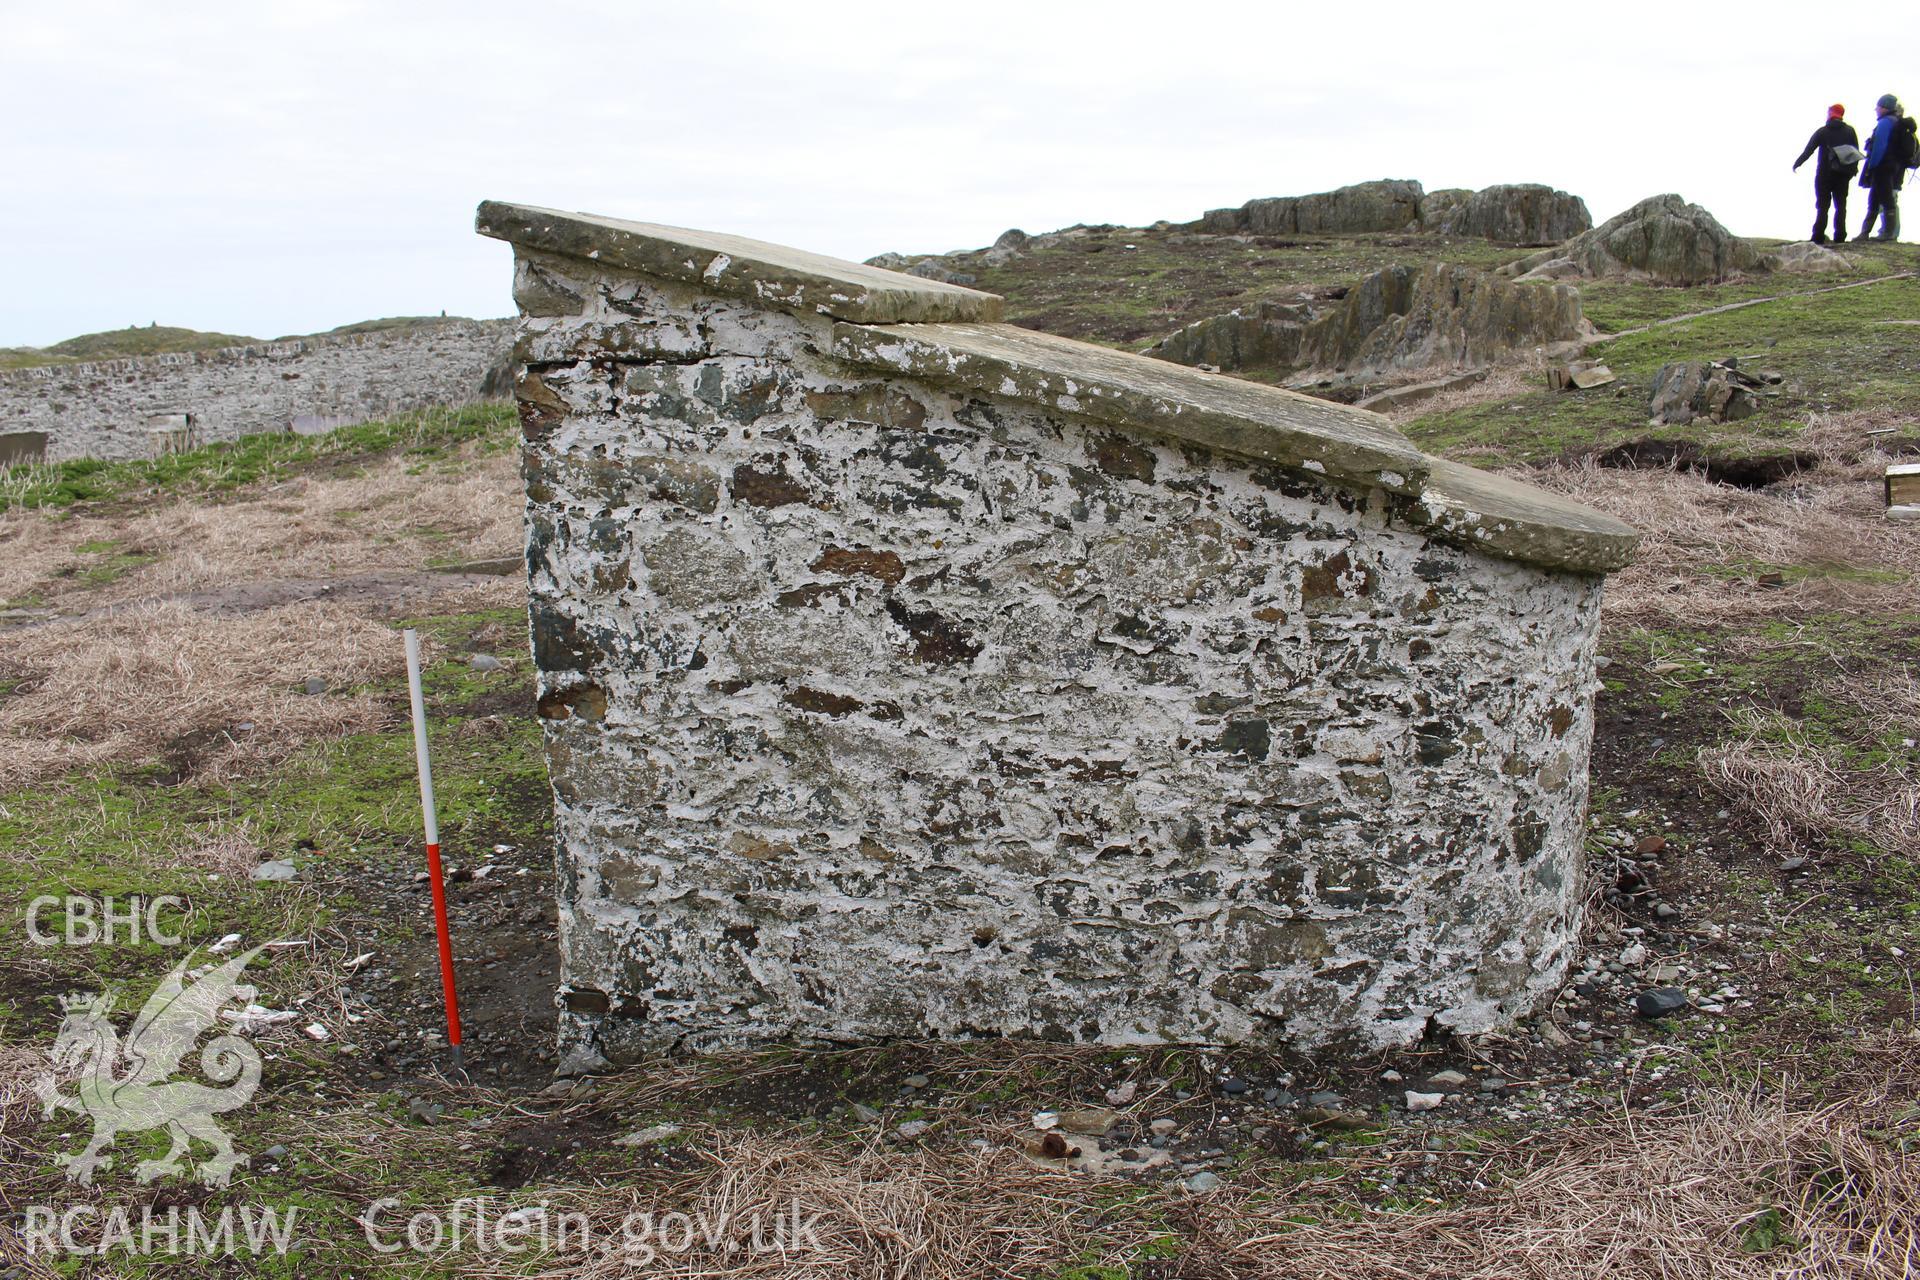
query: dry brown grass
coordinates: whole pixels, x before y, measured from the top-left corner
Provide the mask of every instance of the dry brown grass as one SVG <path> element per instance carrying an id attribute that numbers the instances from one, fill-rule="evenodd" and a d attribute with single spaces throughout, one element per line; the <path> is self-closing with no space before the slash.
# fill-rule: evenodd
<path id="1" fill-rule="evenodd" d="M 269 858 L 267 850 L 255 837 L 251 819 L 243 815 L 229 825 L 224 824 L 202 829 L 190 834 L 184 844 L 167 856 L 155 859 L 161 864 L 187 867 L 206 873 L 238 879 L 248 876 L 254 868 Z"/>
<path id="2" fill-rule="evenodd" d="M 36 1047 L 0 1041 L 0 1205 L 8 1202 L 4 1187 L 17 1181 L 29 1181 L 44 1177 L 45 1155 L 31 1138 L 41 1118 L 43 1105 L 34 1088 L 35 1081 L 49 1068 L 45 1052 Z"/>
<path id="3" fill-rule="evenodd" d="M 357 474 L 303 476 L 220 502 L 192 497 L 129 512 L 80 515 L 17 508 L 0 513 L 0 600 L 38 599 L 60 606 L 91 607 L 280 578 L 327 578 L 383 570 L 419 569 L 431 559 L 459 560 L 515 552 L 521 544 L 522 511 L 513 457 L 499 454 L 463 459 L 456 467 L 413 473 L 403 459 L 383 459 Z M 102 584 L 85 576 L 103 557 L 77 548 L 111 543 L 115 554 L 151 557 Z"/>
<path id="4" fill-rule="evenodd" d="M 1386 408 L 1381 412 L 1398 426 L 1427 415 L 1443 413 L 1512 398 L 1540 390 L 1545 384 L 1546 370 L 1550 362 L 1544 354 L 1531 352 L 1514 361 L 1496 366 L 1484 380 L 1471 385 L 1439 393 L 1409 405 Z M 1408 380 L 1438 379 L 1458 370 L 1436 367 Z"/>
<path id="5" fill-rule="evenodd" d="M 1907 1278 L 1920 1266 L 1920 1151 L 1913 1150 L 1916 1042 L 1889 1038 L 1874 1051 L 1880 1077 L 1843 1102 L 1808 1108 L 1773 1097 L 1720 1095 L 1692 1114 L 1612 1119 L 1539 1149 L 1509 1152 L 1523 1164 L 1461 1207 L 1425 1213 L 1380 1213 L 1303 1228 L 1285 1221 L 1299 1206 L 1239 1207 L 1251 1228 L 1228 1252 L 1301 1280 L 1603 1280 L 1653 1276 L 1666 1280 L 1750 1280 L 1755 1277 Z M 1782 1244 L 1763 1252 L 1770 1227 Z"/>
<path id="6" fill-rule="evenodd" d="M 1707 1090 L 1684 1109 L 1660 1103 L 1548 1129 L 1441 1154 L 1443 1197 L 1390 1210 L 1354 1193 L 1362 1177 L 1433 1166 L 1416 1130 L 1397 1130 L 1386 1144 L 1322 1161 L 1308 1180 L 1281 1162 L 1230 1173 L 1217 1193 L 1193 1197 L 1173 1181 L 1139 1184 L 1036 1164 L 988 1118 L 956 1106 L 927 1145 L 688 1122 L 679 1136 L 692 1168 L 635 1170 L 608 1180 L 489 1191 L 491 1217 L 525 1206 L 584 1217 L 594 1242 L 623 1241 L 628 1218 L 655 1256 L 563 1250 L 538 1259 L 469 1247 L 435 1259 L 399 1254 L 387 1264 L 445 1266 L 470 1277 L 739 1277 L 745 1280 L 972 1280 L 1067 1276 L 1076 1267 L 1127 1269 L 1178 1241 L 1165 1276 L 1319 1280 L 1896 1280 L 1920 1264 L 1920 1042 L 1910 1030 L 1851 1044 L 1841 1072 L 1818 1089 L 1800 1082 Z M 471 1159 L 469 1127 L 407 1125 L 362 1107 L 312 1112 L 300 1107 L 280 1115 L 278 1133 L 295 1148 L 316 1153 L 351 1146 L 354 1165 L 309 1170 L 356 1203 L 403 1192 L 419 1167 L 449 1168 Z M 40 1063 L 31 1049 L 0 1049 L 0 1164 L 15 1180 L 0 1202 L 74 1196 L 30 1143 L 35 1127 L 24 1086 Z M 629 1101 L 657 1094 L 688 1116 L 701 1100 L 688 1075 L 699 1063 L 675 1062 L 659 1080 L 607 1083 L 620 1093 L 618 1115 L 637 1129 L 661 1112 Z M 785 1253 L 736 1247 L 791 1215 L 796 1205 L 811 1232 Z M 461 1085 L 448 1089 L 448 1101 L 524 1121 L 533 1115 L 495 1091 Z M 356 1223 L 329 1220 L 317 1225 L 357 1251 L 362 1239 Z M 781 1074 L 786 1064 L 772 1055 L 744 1075 Z M 742 1085 L 741 1068 L 718 1058 L 725 1086 Z M 392 1223 L 418 1208 L 449 1210 L 433 1201 L 394 1212 Z"/>
<path id="7" fill-rule="evenodd" d="M 1771 853 L 1792 854 L 1836 838 L 1849 838 L 1910 859 L 1920 859 L 1920 783 L 1895 755 L 1870 765 L 1846 758 L 1837 746 L 1812 741 L 1796 722 L 1777 716 L 1753 714 L 1746 717 L 1740 735 L 1700 753 L 1699 762 L 1703 777 L 1733 803 L 1759 820 Z M 1920 733 L 1920 718 L 1894 732 Z"/>
<path id="8" fill-rule="evenodd" d="M 594 1241 L 637 1240 L 657 1255 L 617 1251 L 605 1256 L 559 1252 L 539 1275 L 587 1280 L 637 1274 L 682 1280 L 719 1276 L 776 1280 L 799 1276 L 814 1280 L 982 1280 L 1053 1275 L 1084 1254 L 1098 1259 L 1110 1244 L 1087 1181 L 1036 1168 L 1024 1158 L 1003 1150 L 935 1153 L 891 1150 L 883 1146 L 834 1147 L 801 1137 L 701 1133 L 701 1169 L 672 1187 L 594 1189 L 541 1195 L 551 1212 L 584 1214 Z M 465 1274 L 478 1277 L 525 1275 L 524 1267 L 497 1256 L 471 1258 Z M 714 1235 L 683 1249 L 679 1214 Z M 756 1221 L 767 1244 L 786 1239 L 794 1248 L 751 1248 Z M 805 1233 L 792 1232 L 796 1205 Z"/>
<path id="9" fill-rule="evenodd" d="M 1634 563 L 1608 579 L 1607 610 L 1617 619 L 1683 619 L 1695 624 L 1730 623 L 1836 607 L 1886 613 L 1912 611 L 1920 568 L 1920 534 L 1912 526 L 1884 520 L 1880 477 L 1888 458 L 1863 446 L 1864 414 L 1822 422 L 1809 430 L 1803 444 L 1820 459 L 1818 465 L 1791 481 L 1758 492 L 1715 483 L 1693 473 L 1668 469 L 1617 470 L 1583 463 L 1515 473 L 1517 477 L 1615 515 L 1638 528 L 1644 540 Z M 1778 590 L 1759 587 L 1756 576 L 1770 566 L 1801 567 Z"/>
<path id="10" fill-rule="evenodd" d="M 15 686 L 0 703 L 0 791 L 51 780 L 72 772 L 173 756 L 194 776 L 217 778 L 264 768 L 310 740 L 373 727 L 387 715 L 373 697 L 349 693 L 306 696 L 304 680 L 317 675 L 335 689 L 345 689 L 403 670 L 402 646 L 392 630 L 333 605 L 297 604 L 232 618 L 210 619 L 178 604 L 154 604 L 11 631 L 0 654 L 0 680 Z"/>
<path id="11" fill-rule="evenodd" d="M 283 603 L 293 592 L 273 588 L 275 581 L 333 581 L 371 573 L 418 571 L 431 559 L 455 561 L 512 552 L 521 542 L 521 510 L 512 457 L 492 454 L 422 471 L 399 459 L 381 459 L 358 473 L 304 476 L 216 500 L 193 498 L 79 516 L 26 508 L 0 512 L 0 599 L 25 600 L 65 616 L 45 625 L 7 631 L 0 643 L 0 706 L 0 790 L 47 781 L 71 772 L 169 758 L 181 776 L 218 778 L 268 767 L 310 740 L 374 727 L 383 717 L 373 698 L 351 695 L 305 696 L 300 687 L 313 675 L 342 690 L 398 671 L 399 637 L 344 605 Z M 468 586 L 419 573 L 419 582 L 376 579 L 358 593 L 363 613 L 392 608 L 403 589 L 410 607 L 449 613 L 519 603 L 525 587 L 512 577 Z M 250 614 L 196 613 L 178 598 L 213 592 L 214 603 Z"/>
<path id="12" fill-rule="evenodd" d="M 706 1245 L 654 1259 L 647 1273 L 675 1277 L 733 1276 L 780 1280 L 833 1276 L 941 1280 L 1058 1275 L 1077 1264 L 1125 1268 L 1171 1230 L 1185 1241 L 1171 1275 L 1339 1280 L 1803 1280 L 1894 1280 L 1920 1266 L 1920 1113 L 1915 1106 L 1917 1040 L 1905 1034 L 1862 1043 L 1830 1103 L 1794 1102 L 1783 1089 L 1715 1091 L 1690 1110 L 1617 1110 L 1602 1119 L 1445 1157 L 1468 1190 L 1456 1202 L 1390 1210 L 1363 1204 L 1326 1169 L 1317 1179 L 1232 1177 L 1216 1193 L 1195 1198 L 1173 1182 L 1142 1186 L 1036 1165 L 1000 1136 L 957 1114 L 941 1146 L 900 1148 L 793 1134 L 755 1135 L 698 1126 L 682 1135 L 702 1164 L 689 1174 L 627 1186 L 574 1187 L 513 1200 L 583 1213 L 602 1240 L 629 1214 L 686 1214 L 711 1224 L 770 1219 L 794 1203 L 817 1218 L 819 1249 L 757 1257 Z M 1343 1162 L 1347 1173 L 1420 1167 L 1427 1153 L 1418 1144 L 1392 1143 Z M 559 1255 L 541 1275 L 597 1277 L 619 1274 L 623 1259 Z M 519 1274 L 497 1257 L 467 1259 L 473 1276 Z M 976 1130 L 990 1140 L 959 1146 Z"/>

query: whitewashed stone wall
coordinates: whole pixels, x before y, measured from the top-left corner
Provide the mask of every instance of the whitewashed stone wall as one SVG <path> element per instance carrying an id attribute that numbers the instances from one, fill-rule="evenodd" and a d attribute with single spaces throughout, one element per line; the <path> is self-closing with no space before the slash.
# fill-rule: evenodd
<path id="1" fill-rule="evenodd" d="M 787 297 L 799 313 L 521 245 L 518 256 L 532 627 L 558 821 L 567 1056 L 576 1066 L 665 1046 L 707 1047 L 777 1038 L 1007 1035 L 1104 1042 L 1406 1043 L 1435 1027 L 1479 1031 L 1532 1008 L 1561 981 L 1577 934 L 1600 576 L 1458 546 L 1513 534 L 1396 471 L 1370 486 L 1330 482 L 1316 460 L 1286 466 L 1038 404 L 1027 382 L 986 391 L 879 369 L 948 340 L 1026 340 L 995 325 L 849 326 Z M 1549 558 L 1622 555 L 1633 535 L 1595 516 Z M 1070 380 L 1077 404 L 1105 393 Z"/>
<path id="2" fill-rule="evenodd" d="M 161 413 L 192 413 L 200 442 L 232 440 L 252 433 L 288 431 L 298 416 L 362 423 L 397 412 L 479 399 L 487 372 L 506 357 L 514 340 L 512 321 L 449 320 L 412 329 L 0 372 L 0 432 L 44 431 L 49 461 L 88 456 L 115 460 L 148 455 L 148 417 Z"/>

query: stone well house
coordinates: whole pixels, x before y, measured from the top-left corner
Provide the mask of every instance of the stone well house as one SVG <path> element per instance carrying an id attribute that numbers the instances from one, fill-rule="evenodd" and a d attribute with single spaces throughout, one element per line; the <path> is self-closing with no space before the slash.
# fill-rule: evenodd
<path id="1" fill-rule="evenodd" d="M 709 1047 L 777 1038 L 1026 1036 L 1120 1044 L 1172 1041 L 1393 1045 L 1440 1027 L 1476 1032 L 1534 1008 L 1562 978 L 1577 934 L 1600 592 L 1637 537 L 1616 520 L 1524 485 L 1426 456 L 1383 418 L 1342 405 L 1001 324 L 997 296 L 729 236 L 488 202 L 478 223 L 515 247 L 532 632 L 558 825 L 566 1052 L 576 1066 L 666 1046 Z"/>

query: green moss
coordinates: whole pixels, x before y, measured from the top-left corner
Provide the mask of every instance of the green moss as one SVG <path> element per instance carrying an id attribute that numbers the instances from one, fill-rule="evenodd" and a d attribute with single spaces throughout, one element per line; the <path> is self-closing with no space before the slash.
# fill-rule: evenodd
<path id="1" fill-rule="evenodd" d="M 1134 1258 L 1141 1261 L 1149 1261 L 1174 1258 L 1185 1252 L 1185 1242 L 1175 1235 L 1168 1233 L 1154 1236 L 1134 1249 Z"/>

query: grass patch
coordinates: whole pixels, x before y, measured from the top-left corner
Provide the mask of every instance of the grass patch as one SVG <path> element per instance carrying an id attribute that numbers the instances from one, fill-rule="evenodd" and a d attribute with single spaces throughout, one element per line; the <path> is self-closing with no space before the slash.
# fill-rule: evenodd
<path id="1" fill-rule="evenodd" d="M 419 814 L 411 729 L 402 721 L 380 731 L 355 733 L 302 748 L 261 777 L 164 785 L 151 767 L 131 767 L 0 795 L 0 899 L 12 905 L 0 918 L 0 964 L 93 962 L 106 967 L 66 975 L 70 981 L 151 974 L 159 963 L 151 947 L 36 948 L 27 940 L 26 913 L 35 897 L 79 895 L 98 901 L 175 896 L 185 902 L 188 941 L 204 944 L 234 929 L 254 937 L 305 936 L 327 926 L 340 907 L 304 891 L 305 882 L 352 875 L 366 862 L 410 865 L 417 857 Z M 520 690 L 529 677 L 523 666 L 485 673 L 471 671 L 460 643 L 485 627 L 525 630 L 524 610 L 495 611 L 414 621 L 439 645 L 422 678 L 433 722 L 436 794 L 449 859 L 463 862 L 501 841 L 532 850 L 552 838 L 539 722 L 531 716 L 493 716 L 484 707 Z M 267 858 L 290 858 L 303 874 L 295 885 L 257 884 L 248 878 L 252 866 Z M 403 681 L 393 676 L 361 690 L 395 702 L 403 696 Z"/>
<path id="2" fill-rule="evenodd" d="M 1911 389 L 1920 379 L 1920 346 L 1911 327 L 1879 321 L 1920 319 L 1920 280 L 1902 279 L 1862 289 L 1793 298 L 1624 337 L 1592 349 L 1622 380 L 1617 384 L 1584 392 L 1538 391 L 1414 418 L 1404 429 L 1421 447 L 1470 460 L 1538 461 L 1595 451 L 1636 439 L 1689 439 L 1742 455 L 1789 448 L 1810 413 L 1901 408 L 1911 403 Z M 1718 359 L 1731 355 L 1783 375 L 1784 381 L 1761 415 L 1732 424 L 1649 427 L 1646 400 L 1656 371 L 1669 362 Z"/>
<path id="3" fill-rule="evenodd" d="M 170 324 L 144 324 L 71 338 L 47 347 L 0 347 L 0 368 L 33 368 L 45 365 L 83 365 L 89 361 L 121 361 L 142 355 L 170 355 L 176 351 L 218 351 L 223 347 L 243 347 L 260 341 L 241 334 L 210 334 L 196 328 L 176 328 Z"/>
<path id="4" fill-rule="evenodd" d="M 173 353 L 221 349 L 258 343 L 257 338 L 167 326 L 149 325 L 82 335 L 42 348 L 0 348 L 0 370 L 121 359 Z"/>
<path id="5" fill-rule="evenodd" d="M 0 470 L 0 511 L 11 507 L 54 508 L 155 493 L 177 496 L 226 492 L 248 484 L 279 478 L 305 468 L 395 453 L 427 463 L 472 440 L 504 451 L 515 442 L 515 412 L 508 402 L 482 402 L 456 408 L 436 408 L 310 436 L 268 432 L 155 459 L 109 462 L 92 458 Z"/>
<path id="6" fill-rule="evenodd" d="M 220 349 L 257 343 L 253 337 L 154 324 L 82 335 L 48 346 L 45 351 L 55 356 L 74 361 L 99 361 L 173 353 Z"/>
<path id="7" fill-rule="evenodd" d="M 442 316 L 403 316 L 379 318 L 342 325 L 318 334 L 304 335 L 291 335 L 273 340 L 279 342 L 300 340 L 304 338 L 321 338 L 351 336 L 385 332 L 407 331 L 460 322 L 466 318 Z"/>
<path id="8" fill-rule="evenodd" d="M 1202 236 L 1163 223 L 1152 228 L 1073 227 L 998 264 L 987 261 L 984 249 L 932 256 L 950 269 L 975 276 L 974 287 L 1005 296 L 1010 323 L 1079 339 L 1136 349 L 1189 323 L 1223 313 L 1291 287 L 1350 284 L 1387 266 L 1444 261 L 1490 269 L 1515 255 L 1486 241 L 1402 235 L 1273 237 Z"/>

